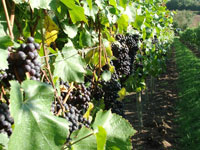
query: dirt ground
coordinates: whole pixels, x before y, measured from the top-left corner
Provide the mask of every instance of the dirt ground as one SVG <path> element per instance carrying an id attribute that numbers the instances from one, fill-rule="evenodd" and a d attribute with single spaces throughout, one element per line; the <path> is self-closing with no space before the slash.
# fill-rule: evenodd
<path id="1" fill-rule="evenodd" d="M 166 72 L 162 74 L 159 78 L 155 80 L 155 90 L 153 94 L 149 91 L 149 101 L 145 101 L 145 97 L 143 93 L 142 99 L 143 123 L 143 127 L 140 127 L 138 119 L 135 95 L 133 94 L 127 97 L 128 101 L 125 104 L 125 111 L 126 117 L 133 126 L 137 131 L 137 132 L 133 137 L 132 141 L 133 145 L 133 150 L 177 150 L 178 146 L 178 137 L 176 131 L 177 126 L 175 121 L 176 117 L 175 108 L 176 108 L 177 94 L 176 82 L 178 74 L 176 71 L 176 67 L 174 55 L 173 51 L 171 55 L 172 55 L 167 62 L 167 68 Z"/>

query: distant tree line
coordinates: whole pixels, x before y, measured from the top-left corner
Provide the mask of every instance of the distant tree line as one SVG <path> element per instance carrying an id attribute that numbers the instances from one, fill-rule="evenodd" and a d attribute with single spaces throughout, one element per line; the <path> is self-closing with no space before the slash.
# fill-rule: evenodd
<path id="1" fill-rule="evenodd" d="M 178 10 L 176 9 L 181 10 L 187 10 L 200 11 L 200 0 L 170 0 L 167 4 L 167 8 L 171 10 Z"/>

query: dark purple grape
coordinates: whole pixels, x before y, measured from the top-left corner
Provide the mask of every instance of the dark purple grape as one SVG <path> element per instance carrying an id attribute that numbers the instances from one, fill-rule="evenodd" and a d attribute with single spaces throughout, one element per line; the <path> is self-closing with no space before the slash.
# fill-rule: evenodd
<path id="1" fill-rule="evenodd" d="M 30 72 L 31 76 L 34 76 L 36 73 L 37 72 L 33 69 L 31 69 Z"/>
<path id="2" fill-rule="evenodd" d="M 25 60 L 27 56 L 26 55 L 23 51 L 18 51 L 18 55 L 21 60 Z"/>
<path id="3" fill-rule="evenodd" d="M 28 58 L 33 59 L 35 58 L 35 56 L 33 52 L 28 52 Z"/>
<path id="4" fill-rule="evenodd" d="M 35 69 L 36 66 L 31 62 L 29 65 L 31 68 L 31 69 Z"/>
<path id="5" fill-rule="evenodd" d="M 32 37 L 28 37 L 27 39 L 27 43 L 34 43 L 34 38 Z"/>
<path id="6" fill-rule="evenodd" d="M 36 49 L 39 50 L 40 48 L 40 44 L 36 43 L 34 43 Z"/>
<path id="7" fill-rule="evenodd" d="M 31 52 L 35 51 L 35 47 L 33 43 L 28 43 L 26 47 L 27 52 L 28 51 L 33 51 Z"/>
<path id="8" fill-rule="evenodd" d="M 26 71 L 30 72 L 31 71 L 31 67 L 29 65 L 25 65 L 24 67 Z"/>
<path id="9" fill-rule="evenodd" d="M 38 56 L 38 52 L 36 50 L 34 51 L 33 52 L 35 56 L 36 59 Z"/>
<path id="10" fill-rule="evenodd" d="M 38 72 L 40 72 L 40 67 L 39 66 L 35 66 L 35 70 Z"/>
<path id="11" fill-rule="evenodd" d="M 40 73 L 37 72 L 35 76 L 38 78 L 40 77 Z"/>
<path id="12" fill-rule="evenodd" d="M 19 49 L 22 51 L 24 51 L 26 47 L 26 44 L 24 43 L 22 44 L 21 45 Z"/>
<path id="13" fill-rule="evenodd" d="M 36 66 L 38 66 L 39 62 L 37 59 L 34 59 L 33 62 L 35 65 Z"/>
<path id="14" fill-rule="evenodd" d="M 25 61 L 27 65 L 28 64 L 32 63 L 30 59 L 26 59 Z"/>

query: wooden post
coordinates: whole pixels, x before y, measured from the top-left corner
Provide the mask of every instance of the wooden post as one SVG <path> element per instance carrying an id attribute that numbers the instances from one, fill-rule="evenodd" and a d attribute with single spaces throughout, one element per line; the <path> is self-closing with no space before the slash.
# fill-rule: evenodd
<path id="1" fill-rule="evenodd" d="M 143 121 L 142 108 L 142 99 L 141 95 L 142 97 L 142 92 L 138 92 L 140 93 L 137 93 L 136 106 L 137 104 L 137 110 L 139 123 L 139 127 L 142 128 L 143 126 Z"/>

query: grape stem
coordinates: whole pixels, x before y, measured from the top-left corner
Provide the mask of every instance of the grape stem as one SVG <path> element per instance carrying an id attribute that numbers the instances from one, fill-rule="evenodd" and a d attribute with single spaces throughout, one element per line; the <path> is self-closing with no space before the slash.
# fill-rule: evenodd
<path id="1" fill-rule="evenodd" d="M 51 71 L 50 66 L 48 62 L 48 56 L 45 46 L 45 42 L 43 41 L 45 41 L 44 37 L 43 26 L 44 24 L 42 19 L 41 22 L 41 28 L 42 42 L 43 51 L 45 56 L 45 61 L 48 73 L 49 73 L 51 83 L 53 87 L 55 92 L 55 96 L 56 96 L 59 103 L 62 109 L 63 115 L 64 117 L 65 115 L 65 109 L 62 103 L 61 102 L 60 98 L 58 94 L 53 81 L 53 77 Z M 41 10 L 40 13 L 42 12 Z M 44 13 L 46 14 L 45 11 Z"/>
<path id="2" fill-rule="evenodd" d="M 64 100 L 63 99 L 63 103 L 64 105 L 67 101 L 71 92 L 73 89 L 73 82 L 72 82 L 66 96 Z M 61 109 L 60 109 L 57 114 L 56 116 L 59 116 L 61 112 Z"/>
<path id="3" fill-rule="evenodd" d="M 93 133 L 92 133 L 88 135 L 70 144 L 70 146 L 71 146 L 87 138 L 95 134 Z"/>
<path id="4" fill-rule="evenodd" d="M 6 18 L 8 26 L 9 33 L 12 40 L 14 39 L 14 34 L 13 36 L 12 28 L 10 22 L 9 16 L 6 4 L 5 0 L 2 0 L 2 4 L 3 4 L 4 11 Z"/>

